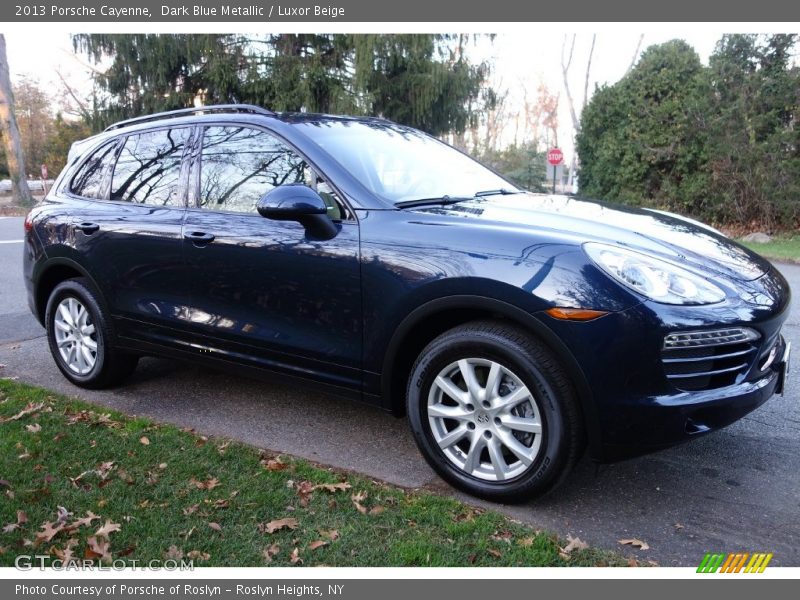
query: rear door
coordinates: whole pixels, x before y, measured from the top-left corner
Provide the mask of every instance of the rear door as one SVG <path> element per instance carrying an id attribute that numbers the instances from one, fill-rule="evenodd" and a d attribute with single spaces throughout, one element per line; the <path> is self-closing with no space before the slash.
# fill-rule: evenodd
<path id="1" fill-rule="evenodd" d="M 187 213 L 184 228 L 186 258 L 195 289 L 190 322 L 196 332 L 203 335 L 211 352 L 278 370 L 298 373 L 324 382 L 357 389 L 361 386 L 361 302 L 358 223 L 332 188 L 296 151 L 266 130 L 236 125 L 214 125 L 204 128 L 193 186 L 196 198 Z M 308 238 L 302 225 L 295 222 L 269 220 L 256 213 L 255 204 L 263 194 L 277 186 L 302 182 L 316 189 L 325 200 L 339 230 L 333 239 L 322 241 Z"/>
<path id="2" fill-rule="evenodd" d="M 185 213 L 187 164 L 182 161 L 195 131 L 190 127 L 163 127 L 156 129 L 130 134 L 119 140 L 116 147 L 114 166 L 104 177 L 98 199 L 88 202 L 73 217 L 76 247 L 84 263 L 99 285 L 117 324 L 119 334 L 161 342 L 170 341 L 176 333 L 170 329 L 179 326 L 190 291 L 183 257 L 181 228 Z"/>

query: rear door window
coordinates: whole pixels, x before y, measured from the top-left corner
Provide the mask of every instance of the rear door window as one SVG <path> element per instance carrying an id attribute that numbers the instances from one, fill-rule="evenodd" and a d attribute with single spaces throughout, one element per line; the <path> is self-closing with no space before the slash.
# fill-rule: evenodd
<path id="1" fill-rule="evenodd" d="M 152 131 L 128 136 L 118 158 L 112 179 L 110 199 L 159 206 L 184 206 L 184 187 L 181 183 L 182 158 L 190 137 L 191 128 L 185 127 Z"/>

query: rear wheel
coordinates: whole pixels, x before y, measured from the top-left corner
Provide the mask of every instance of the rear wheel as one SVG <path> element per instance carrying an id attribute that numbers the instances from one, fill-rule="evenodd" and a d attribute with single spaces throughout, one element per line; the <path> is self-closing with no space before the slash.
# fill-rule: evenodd
<path id="1" fill-rule="evenodd" d="M 113 338 L 110 327 L 110 319 L 86 279 L 78 278 L 62 282 L 53 290 L 48 301 L 45 318 L 48 341 L 54 360 L 64 376 L 76 385 L 88 388 L 101 388 L 117 384 L 131 374 L 137 365 L 138 357 L 118 351 L 112 345 Z"/>
<path id="2" fill-rule="evenodd" d="M 440 335 L 424 349 L 412 370 L 407 395 L 409 421 L 418 445 L 429 464 L 448 482 L 472 494 L 493 500 L 518 501 L 545 493 L 557 485 L 571 469 L 583 449 L 582 422 L 574 391 L 565 373 L 548 349 L 534 338 L 502 322 L 485 321 L 466 324 Z"/>

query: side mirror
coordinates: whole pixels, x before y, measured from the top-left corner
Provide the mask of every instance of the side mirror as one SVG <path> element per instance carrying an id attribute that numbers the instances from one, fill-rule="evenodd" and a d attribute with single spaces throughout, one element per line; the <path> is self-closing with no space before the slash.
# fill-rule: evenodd
<path id="1" fill-rule="evenodd" d="M 316 239 L 326 240 L 335 237 L 338 232 L 337 227 L 328 215 L 327 205 L 316 191 L 303 184 L 286 184 L 274 188 L 265 194 L 258 202 L 256 206 L 258 213 L 263 217 L 274 220 L 297 221 L 304 226 L 308 235 Z"/>

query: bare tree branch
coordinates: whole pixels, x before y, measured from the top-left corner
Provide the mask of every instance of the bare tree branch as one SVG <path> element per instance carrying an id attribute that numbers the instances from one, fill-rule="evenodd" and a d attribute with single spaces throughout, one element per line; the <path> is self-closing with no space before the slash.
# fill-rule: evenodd
<path id="1" fill-rule="evenodd" d="M 60 71 L 61 70 L 56 69 L 56 73 L 67 92 L 77 105 L 79 111 L 87 123 L 90 123 L 92 119 L 92 115 L 85 103 L 77 95 L 71 86 L 67 82 Z"/>
<path id="2" fill-rule="evenodd" d="M 583 101 L 582 106 L 582 110 L 585 108 L 588 100 L 588 90 L 592 60 L 596 39 L 596 34 L 593 34 L 592 41 L 587 64 L 585 76 L 584 89 Z"/>
<path id="3" fill-rule="evenodd" d="M 626 76 L 633 68 L 638 58 L 642 43 L 644 38 L 644 34 L 640 34 L 636 48 L 634 52 L 630 63 L 625 73 Z"/>
<path id="4" fill-rule="evenodd" d="M 580 129 L 580 125 L 578 117 L 575 110 L 574 103 L 570 88 L 568 75 L 573 56 L 576 38 L 576 34 L 573 34 L 569 55 L 569 57 L 566 63 L 564 61 L 564 51 L 567 40 L 567 35 L 565 34 L 562 46 L 562 75 L 567 98 L 574 129 L 577 133 Z"/>

